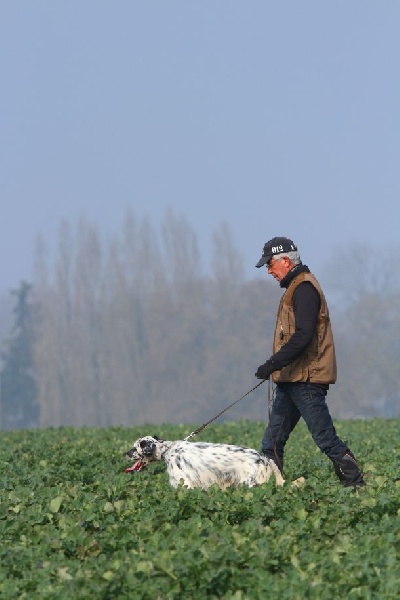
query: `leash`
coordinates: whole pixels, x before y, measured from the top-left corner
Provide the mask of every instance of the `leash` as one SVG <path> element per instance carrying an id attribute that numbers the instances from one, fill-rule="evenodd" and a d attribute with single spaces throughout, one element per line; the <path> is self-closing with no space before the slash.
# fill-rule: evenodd
<path id="1" fill-rule="evenodd" d="M 189 434 L 183 441 L 187 441 L 194 436 L 201 432 L 202 430 L 219 417 L 232 407 L 251 393 L 264 383 L 265 380 L 261 380 L 260 382 L 242 396 L 238 399 L 233 402 L 228 406 L 211 419 Z"/>

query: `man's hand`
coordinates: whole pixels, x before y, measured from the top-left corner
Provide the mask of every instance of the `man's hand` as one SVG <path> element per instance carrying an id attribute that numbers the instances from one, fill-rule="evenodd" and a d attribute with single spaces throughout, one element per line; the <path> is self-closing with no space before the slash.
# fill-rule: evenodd
<path id="1" fill-rule="evenodd" d="M 257 378 L 265 380 L 269 379 L 270 376 L 276 369 L 271 362 L 272 361 L 267 361 L 267 362 L 259 366 L 255 375 Z"/>

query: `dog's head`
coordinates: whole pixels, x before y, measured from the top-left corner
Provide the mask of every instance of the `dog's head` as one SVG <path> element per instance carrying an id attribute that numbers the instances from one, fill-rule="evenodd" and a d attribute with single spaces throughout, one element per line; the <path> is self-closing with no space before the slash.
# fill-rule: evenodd
<path id="1" fill-rule="evenodd" d="M 131 449 L 125 455 L 127 459 L 137 461 L 130 467 L 124 471 L 127 472 L 143 470 L 151 462 L 156 461 L 161 459 L 159 448 L 163 441 L 156 436 L 145 436 L 135 441 Z"/>

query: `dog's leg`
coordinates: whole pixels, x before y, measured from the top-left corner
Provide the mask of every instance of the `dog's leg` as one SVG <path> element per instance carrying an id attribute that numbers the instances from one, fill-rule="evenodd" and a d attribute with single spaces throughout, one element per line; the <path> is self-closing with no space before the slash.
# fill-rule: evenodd
<path id="1" fill-rule="evenodd" d="M 271 466 L 273 470 L 275 477 L 276 481 L 276 485 L 281 486 L 285 483 L 285 482 L 279 469 L 274 461 L 270 459 Z M 291 483 L 291 487 L 299 487 L 305 483 L 305 478 L 303 477 L 299 477 Z"/>
<path id="2" fill-rule="evenodd" d="M 272 469 L 273 473 L 275 477 L 275 481 L 277 486 L 282 486 L 285 482 L 285 481 L 282 476 L 281 472 L 275 462 L 271 459 L 269 459 L 269 463 Z"/>
<path id="3" fill-rule="evenodd" d="M 299 477 L 291 483 L 291 487 L 299 487 L 305 483 L 305 478 L 303 477 Z"/>
<path id="4" fill-rule="evenodd" d="M 191 489 L 197 487 L 191 479 L 183 471 L 176 463 L 176 461 L 167 458 L 167 471 L 169 478 L 170 485 L 176 489 L 182 483 L 186 488 Z"/>

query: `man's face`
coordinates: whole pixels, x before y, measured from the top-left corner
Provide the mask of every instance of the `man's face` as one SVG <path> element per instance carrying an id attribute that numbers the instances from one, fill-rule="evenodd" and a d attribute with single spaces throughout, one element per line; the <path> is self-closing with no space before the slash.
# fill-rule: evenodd
<path id="1" fill-rule="evenodd" d="M 268 263 L 267 268 L 268 274 L 272 275 L 279 282 L 285 277 L 292 267 L 292 263 L 288 257 L 283 257 L 279 259 L 272 257 Z"/>

